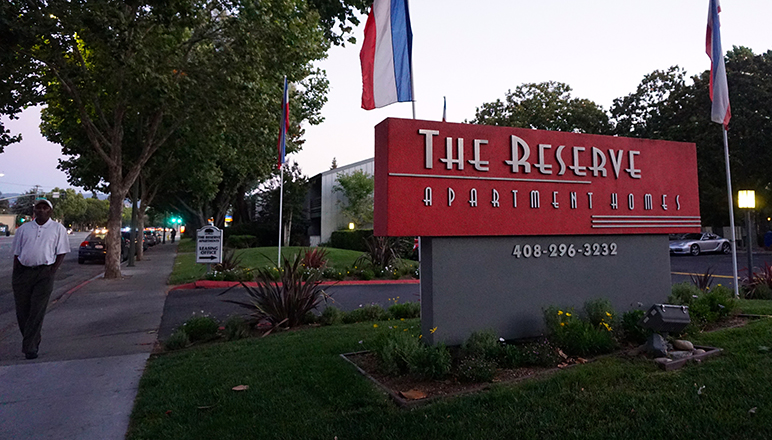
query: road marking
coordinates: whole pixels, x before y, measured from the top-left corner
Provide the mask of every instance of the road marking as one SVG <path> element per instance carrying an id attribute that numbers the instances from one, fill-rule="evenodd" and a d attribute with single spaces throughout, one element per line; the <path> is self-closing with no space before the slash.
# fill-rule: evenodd
<path id="1" fill-rule="evenodd" d="M 705 274 L 703 273 L 691 273 L 675 272 L 671 272 L 672 275 L 679 275 L 698 276 L 702 276 Z M 717 278 L 734 279 L 734 277 L 733 276 L 725 275 L 711 275 L 712 277 Z"/>

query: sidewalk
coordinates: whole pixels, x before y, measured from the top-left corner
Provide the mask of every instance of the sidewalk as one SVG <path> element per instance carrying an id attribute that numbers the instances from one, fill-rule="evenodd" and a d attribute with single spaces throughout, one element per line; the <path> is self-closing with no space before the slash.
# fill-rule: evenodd
<path id="1" fill-rule="evenodd" d="M 0 342 L 0 439 L 124 439 L 139 381 L 150 353 L 156 341 L 166 297 L 166 281 L 172 270 L 177 244 L 168 244 L 151 247 L 145 254 L 145 259 L 132 268 L 122 267 L 124 278 L 120 280 L 95 279 L 60 300 L 56 307 L 50 310 L 45 319 L 39 359 L 32 361 L 25 360 L 20 350 L 21 338 L 18 332 Z"/>

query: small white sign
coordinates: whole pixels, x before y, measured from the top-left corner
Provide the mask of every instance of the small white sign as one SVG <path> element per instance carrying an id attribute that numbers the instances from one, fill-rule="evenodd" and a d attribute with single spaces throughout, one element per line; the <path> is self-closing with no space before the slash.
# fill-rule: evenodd
<path id="1" fill-rule="evenodd" d="M 222 254 L 223 236 L 221 230 L 214 226 L 206 226 L 197 230 L 196 259 L 196 263 L 209 263 L 214 264 L 222 262 Z"/>

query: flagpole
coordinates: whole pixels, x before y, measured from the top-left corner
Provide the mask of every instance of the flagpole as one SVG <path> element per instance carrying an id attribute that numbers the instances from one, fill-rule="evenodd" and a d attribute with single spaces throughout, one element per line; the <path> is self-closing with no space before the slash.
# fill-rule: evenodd
<path id="1" fill-rule="evenodd" d="M 280 186 L 280 199 L 279 222 L 279 235 L 278 247 L 277 268 L 281 269 L 281 256 L 282 238 L 283 220 L 282 222 L 283 206 L 283 163 L 280 167 L 280 177 L 281 181 Z"/>
<path id="2" fill-rule="evenodd" d="M 726 175 L 728 194 L 728 200 L 730 220 L 732 251 L 732 256 L 734 287 L 734 291 L 735 297 L 739 298 L 739 284 L 737 258 L 736 243 L 736 234 L 733 210 L 734 206 L 733 199 L 733 193 L 731 180 L 729 156 L 727 132 L 726 128 L 722 126 L 724 146 Z M 749 267 L 749 275 L 751 269 Z"/>

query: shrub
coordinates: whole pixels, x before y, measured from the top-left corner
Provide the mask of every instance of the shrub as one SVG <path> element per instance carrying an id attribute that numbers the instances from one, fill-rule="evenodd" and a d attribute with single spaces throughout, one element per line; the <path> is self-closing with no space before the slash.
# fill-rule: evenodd
<path id="1" fill-rule="evenodd" d="M 479 331 L 473 332 L 466 341 L 462 344 L 462 350 L 468 357 L 494 361 L 498 360 L 501 354 L 502 348 L 497 335 L 493 330 Z"/>
<path id="2" fill-rule="evenodd" d="M 328 297 L 321 286 L 321 271 L 306 271 L 300 266 L 301 258 L 298 254 L 291 261 L 284 257 L 282 270 L 277 272 L 275 268 L 257 268 L 257 287 L 252 287 L 242 283 L 250 300 L 249 303 L 231 300 L 223 300 L 250 309 L 257 319 L 266 319 L 274 326 L 294 327 L 303 324 L 306 318 L 306 314 L 317 307 L 320 301 Z M 278 280 L 272 279 L 278 274 Z"/>
<path id="3" fill-rule="evenodd" d="M 375 274 L 372 270 L 366 269 L 362 270 L 360 270 L 356 273 L 359 278 L 366 281 L 372 280 L 375 276 Z"/>
<path id="4" fill-rule="evenodd" d="M 319 321 L 322 325 L 334 325 L 339 324 L 343 322 L 344 312 L 334 306 L 327 306 L 321 314 Z"/>
<path id="5" fill-rule="evenodd" d="M 451 368 L 451 354 L 445 345 L 441 343 L 435 346 L 430 346 L 422 345 L 422 348 L 416 351 L 410 360 L 410 372 L 423 379 L 432 380 L 443 379 L 449 372 Z"/>
<path id="6" fill-rule="evenodd" d="M 340 281 L 344 279 L 346 275 L 346 270 L 340 270 L 333 268 L 325 268 L 323 271 L 323 278 L 330 279 Z"/>
<path id="7" fill-rule="evenodd" d="M 458 367 L 458 376 L 460 380 L 468 382 L 491 382 L 495 376 L 496 370 L 496 363 L 493 361 L 488 359 L 475 357 L 468 357 L 461 360 Z"/>
<path id="8" fill-rule="evenodd" d="M 395 299 L 395 303 L 388 307 L 388 312 L 392 318 L 397 319 L 405 319 L 420 318 L 420 313 L 421 307 L 420 302 L 407 302 L 400 304 L 398 304 Z"/>
<path id="9" fill-rule="evenodd" d="M 400 239 L 392 237 L 379 237 L 373 236 L 365 240 L 366 250 L 356 261 L 357 266 L 368 265 L 374 269 L 381 271 L 388 267 L 397 267 L 401 260 L 399 256 Z"/>
<path id="10" fill-rule="evenodd" d="M 365 242 L 366 239 L 373 236 L 373 229 L 361 229 L 353 231 L 343 230 L 332 232 L 328 246 L 335 248 L 351 250 L 363 252 L 367 250 Z"/>
<path id="11" fill-rule="evenodd" d="M 237 249 L 248 248 L 257 246 L 258 242 L 257 238 L 253 235 L 230 235 L 227 240 L 227 245 L 232 248 Z"/>
<path id="12" fill-rule="evenodd" d="M 191 342 L 205 341 L 212 339 L 217 336 L 217 334 L 219 327 L 219 323 L 216 319 L 206 316 L 194 316 L 186 321 L 182 326 L 182 327 L 188 336 Z"/>
<path id="13" fill-rule="evenodd" d="M 615 312 L 611 303 L 610 300 L 601 298 L 601 299 L 588 300 L 584 305 L 584 311 L 591 325 L 595 327 L 603 327 L 607 329 L 613 324 L 613 317 Z"/>
<path id="14" fill-rule="evenodd" d="M 545 337 L 536 341 L 524 344 L 521 348 L 521 352 L 523 356 L 522 363 L 525 366 L 553 367 L 559 364 L 562 360 L 558 353 L 557 348 L 552 345 Z"/>
<path id="15" fill-rule="evenodd" d="M 553 340 L 567 355 L 576 356 L 583 356 L 606 353 L 613 351 L 616 346 L 614 338 L 610 327 L 597 327 L 588 322 L 576 318 L 566 320 L 562 326 L 552 335 Z"/>
<path id="16" fill-rule="evenodd" d="M 644 344 L 653 331 L 642 327 L 637 323 L 643 318 L 646 312 L 642 310 L 631 310 L 623 314 L 621 323 L 623 336 L 625 340 L 632 343 L 639 344 Z"/>
<path id="17" fill-rule="evenodd" d="M 668 303 L 673 304 L 691 306 L 694 301 L 700 296 L 701 292 L 695 285 L 687 282 L 682 282 L 672 286 L 671 293 L 668 299 Z"/>
<path id="18" fill-rule="evenodd" d="M 226 248 L 223 252 L 222 257 L 222 262 L 213 265 L 212 267 L 214 271 L 221 272 L 235 270 L 240 268 L 241 256 L 236 256 L 235 250 L 230 248 Z"/>
<path id="19" fill-rule="evenodd" d="M 224 324 L 224 335 L 226 340 L 230 341 L 248 338 L 251 336 L 251 329 L 249 324 L 243 317 L 236 315 L 227 318 Z"/>
<path id="20" fill-rule="evenodd" d="M 370 304 L 351 311 L 345 314 L 342 321 L 347 324 L 356 322 L 379 321 L 387 320 L 389 316 L 387 312 L 378 304 Z"/>
<path id="21" fill-rule="evenodd" d="M 499 365 L 504 368 L 516 368 L 525 364 L 524 359 L 525 357 L 521 348 L 515 345 L 506 345 L 502 348 L 501 355 L 499 361 Z"/>
<path id="22" fill-rule="evenodd" d="M 167 350 L 176 350 L 184 348 L 188 346 L 190 342 L 188 335 L 184 329 L 178 329 L 165 341 L 164 346 Z"/>
<path id="23" fill-rule="evenodd" d="M 374 352 L 379 361 L 380 367 L 383 373 L 393 375 L 402 375 L 410 372 L 412 362 L 418 352 L 425 347 L 420 340 L 410 335 L 407 332 L 397 331 L 380 334 L 375 343 Z"/>
<path id="24" fill-rule="evenodd" d="M 305 249 L 303 253 L 302 265 L 307 268 L 323 269 L 326 265 L 328 260 L 328 253 L 326 249 L 317 247 L 313 249 Z"/>
<path id="25" fill-rule="evenodd" d="M 710 287 L 712 283 L 713 279 L 713 275 L 715 271 L 709 266 L 703 274 L 694 274 L 690 275 L 692 282 L 699 290 L 703 291 L 707 291 Z"/>
<path id="26" fill-rule="evenodd" d="M 745 297 L 748 299 L 772 299 L 772 267 L 766 261 L 764 264 L 764 268 L 758 273 L 754 272 L 752 276 L 748 279 L 745 279 L 743 286 L 746 291 Z"/>
<path id="27" fill-rule="evenodd" d="M 216 271 L 208 273 L 204 276 L 206 280 L 220 281 L 252 281 L 254 278 L 254 274 L 252 270 L 248 268 L 238 268 L 240 269 L 235 269 L 223 271 Z"/>
<path id="28" fill-rule="evenodd" d="M 695 300 L 690 308 L 690 315 L 693 321 L 695 320 L 699 323 L 706 324 L 715 322 L 728 317 L 737 306 L 732 291 L 724 286 L 719 285 L 701 295 Z"/>

